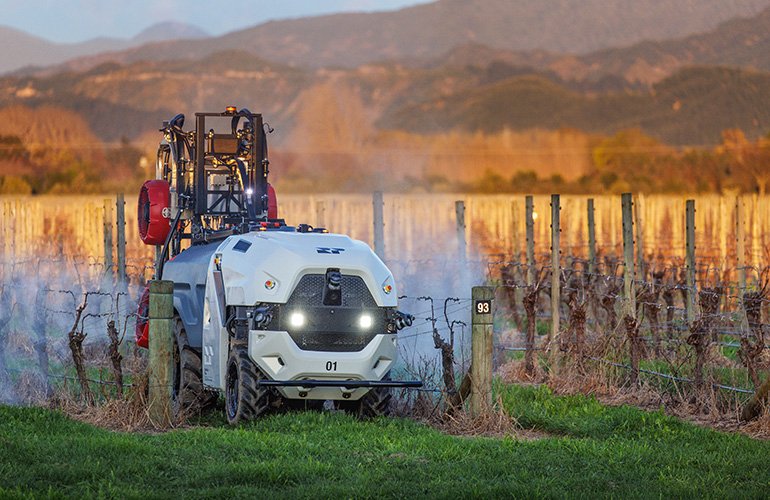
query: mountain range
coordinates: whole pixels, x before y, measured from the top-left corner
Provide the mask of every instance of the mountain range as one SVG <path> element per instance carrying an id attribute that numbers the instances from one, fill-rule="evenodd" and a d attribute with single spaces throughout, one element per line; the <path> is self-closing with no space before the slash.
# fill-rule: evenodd
<path id="1" fill-rule="evenodd" d="M 198 61 L 106 63 L 85 72 L 70 72 L 38 77 L 0 77 L 0 106 L 23 104 L 32 107 L 54 105 L 80 113 L 102 139 L 136 138 L 177 113 L 221 109 L 230 104 L 255 103 L 275 127 L 282 131 L 278 142 L 302 139 L 292 134 L 302 113 L 314 128 L 335 127 L 341 135 L 347 127 L 405 131 L 428 134 L 451 130 L 495 132 L 505 129 L 515 130 L 572 128 L 607 135 L 628 128 L 638 128 L 668 144 L 691 145 L 719 143 L 722 129 L 742 128 L 750 138 L 765 134 L 770 127 L 770 109 L 757 104 L 770 101 L 770 73 L 746 69 L 708 66 L 685 68 L 648 88 L 599 90 L 560 79 L 557 75 L 497 61 L 483 68 L 476 66 L 441 65 L 428 68 L 416 68 L 390 63 L 366 65 L 359 68 L 315 71 L 276 64 L 244 52 L 232 51 L 212 55 Z M 357 116 L 343 118 L 352 105 Z M 308 116 L 308 109 L 318 109 L 317 115 Z"/>
<path id="2" fill-rule="evenodd" d="M 199 59 L 221 51 L 240 50 L 287 65 L 313 67 L 351 67 L 384 60 L 433 59 L 458 46 L 472 43 L 510 51 L 539 51 L 576 56 L 650 40 L 679 38 L 713 29 L 721 22 L 741 16 L 752 16 L 770 5 L 769 0 L 579 0 L 440 0 L 435 2 L 389 12 L 339 14 L 269 22 L 216 37 L 193 40 L 171 40 L 148 44 L 117 52 L 107 46 L 100 54 L 78 59 L 67 66 L 81 70 L 109 61 L 125 63 L 148 60 Z"/>
<path id="3" fill-rule="evenodd" d="M 554 129 L 576 129 L 591 133 L 610 135 L 625 129 L 638 128 L 648 135 L 672 145 L 690 146 L 719 144 L 723 130 L 740 128 L 750 137 L 765 135 L 770 128 L 770 108 L 757 104 L 770 101 L 770 73 L 730 68 L 705 66 L 687 68 L 656 84 L 650 90 L 606 93 L 592 96 L 577 92 L 540 75 L 521 75 L 415 103 L 392 108 L 383 113 L 378 124 L 383 128 L 397 128 L 423 134 L 430 134 L 448 130 L 479 131 L 491 133 L 503 130 Z"/>
<path id="4" fill-rule="evenodd" d="M 434 64 L 468 65 L 483 68 L 499 62 L 518 67 L 527 67 L 552 74 L 566 81 L 589 82 L 583 86 L 598 89 L 625 87 L 647 87 L 668 77 L 683 67 L 711 65 L 747 68 L 770 71 L 770 7 L 753 16 L 745 18 L 737 18 L 721 23 L 711 30 L 679 38 L 658 41 L 648 40 L 627 46 L 601 50 L 582 55 L 564 54 L 542 51 L 521 52 L 495 48 L 480 44 L 468 44 L 456 47 L 434 60 Z"/>
<path id="5" fill-rule="evenodd" d="M 29 34 L 7 26 L 0 26 L 0 45 L 4 48 L 2 57 L 0 57 L 0 74 L 26 67 L 40 67 L 57 64 L 67 60 L 105 52 L 125 50 L 129 48 L 156 42 L 173 39 L 197 39 L 204 38 L 209 35 L 199 28 L 182 23 L 172 22 L 162 22 L 151 26 L 129 39 L 109 38 L 105 37 L 93 39 L 78 43 L 55 43 L 37 35 Z"/>
<path id="6" fill-rule="evenodd" d="M 229 104 L 256 106 L 277 128 L 289 131 L 282 140 L 301 140 L 293 131 L 303 122 L 306 131 L 336 122 L 341 114 L 357 127 L 428 134 L 452 130 L 483 131 L 572 128 L 603 135 L 634 127 L 675 146 L 719 143 L 722 129 L 741 128 L 752 138 L 767 133 L 770 116 L 760 104 L 770 98 L 770 0 L 619 0 L 609 3 L 604 0 L 442 0 L 394 12 L 336 15 L 272 22 L 218 37 L 196 38 L 204 35 L 193 28 L 175 25 L 158 26 L 132 39 L 133 48 L 98 53 L 38 69 L 28 68 L 0 78 L 0 105 L 59 106 L 80 113 L 103 140 L 139 137 L 176 113 L 222 109 Z"/>

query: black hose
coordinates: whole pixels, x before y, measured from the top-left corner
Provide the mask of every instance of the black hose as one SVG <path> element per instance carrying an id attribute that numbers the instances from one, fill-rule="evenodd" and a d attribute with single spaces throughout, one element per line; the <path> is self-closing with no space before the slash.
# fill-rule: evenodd
<path id="1" fill-rule="evenodd" d="M 167 236 L 161 253 L 158 258 L 159 259 L 156 265 L 156 279 L 162 279 L 162 275 L 163 269 L 171 240 L 177 231 L 178 224 L 183 210 L 180 208 L 178 208 L 176 217 L 173 222 L 171 230 Z"/>
<path id="2" fill-rule="evenodd" d="M 251 112 L 246 108 L 242 108 L 231 120 L 231 131 L 233 136 L 235 136 L 237 131 L 238 123 L 242 117 L 247 117 L 251 116 Z"/>
<path id="3" fill-rule="evenodd" d="M 250 222 L 256 222 L 257 216 L 256 208 L 252 198 L 255 194 L 247 194 L 247 191 L 252 188 L 247 181 L 247 172 L 245 166 L 241 160 L 236 159 L 237 168 L 238 168 L 241 186 L 241 192 L 245 195 L 247 212 L 248 216 Z"/>
<path id="4" fill-rule="evenodd" d="M 185 115 L 180 113 L 180 114 L 175 115 L 168 123 L 169 123 L 169 127 L 179 129 L 179 131 L 181 131 L 184 124 L 185 119 Z"/>

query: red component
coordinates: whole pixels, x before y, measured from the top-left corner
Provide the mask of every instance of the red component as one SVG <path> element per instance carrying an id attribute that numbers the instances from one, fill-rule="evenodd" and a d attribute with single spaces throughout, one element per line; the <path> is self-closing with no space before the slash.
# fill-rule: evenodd
<path id="1" fill-rule="evenodd" d="M 137 345 L 144 348 L 148 348 L 149 334 L 149 305 L 150 295 L 149 282 L 144 290 L 138 305 L 135 332 L 135 336 Z"/>
<path id="2" fill-rule="evenodd" d="M 277 197 L 276 192 L 272 185 L 268 183 L 267 185 L 268 205 L 268 219 L 278 219 L 278 208 Z"/>
<path id="3" fill-rule="evenodd" d="M 163 216 L 163 210 L 169 206 L 169 183 L 163 180 L 148 180 L 142 187 L 139 195 L 138 208 L 138 217 L 139 235 L 143 242 L 148 245 L 163 245 L 170 230 L 169 220 Z"/>

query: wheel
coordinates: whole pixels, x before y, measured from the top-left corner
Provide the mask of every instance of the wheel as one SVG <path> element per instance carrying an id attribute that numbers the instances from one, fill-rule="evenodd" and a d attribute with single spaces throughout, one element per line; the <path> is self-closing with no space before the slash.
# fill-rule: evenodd
<path id="1" fill-rule="evenodd" d="M 228 422 L 232 425 L 251 420 L 265 413 L 271 405 L 271 393 L 269 388 L 257 386 L 262 375 L 249 357 L 245 346 L 236 345 L 232 349 L 227 364 L 225 398 L 225 409 Z"/>
<path id="2" fill-rule="evenodd" d="M 380 387 L 372 389 L 360 399 L 356 401 L 341 401 L 339 407 L 349 413 L 363 419 L 368 419 L 380 416 L 390 416 L 390 405 L 392 397 L 392 392 L 390 387 Z M 390 376 L 388 373 L 382 380 L 390 380 Z"/>
<path id="3" fill-rule="evenodd" d="M 217 399 L 216 393 L 204 389 L 202 379 L 202 364 L 200 355 L 193 349 L 189 345 L 183 323 L 180 318 L 176 316 L 175 322 L 174 351 L 174 365 L 172 395 L 172 405 L 175 416 L 179 417 L 197 413 L 213 405 Z"/>

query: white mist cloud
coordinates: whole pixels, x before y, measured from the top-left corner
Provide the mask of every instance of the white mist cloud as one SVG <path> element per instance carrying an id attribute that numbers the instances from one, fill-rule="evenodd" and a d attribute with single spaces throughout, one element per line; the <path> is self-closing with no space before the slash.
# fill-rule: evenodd
<path id="1" fill-rule="evenodd" d="M 61 374 L 65 369 L 72 375 L 72 358 L 67 335 L 74 323 L 76 309 L 84 300 L 83 292 L 89 292 L 88 302 L 77 328 L 88 334 L 83 344 L 87 364 L 107 356 L 107 321 L 115 320 L 120 334 L 126 332 L 125 339 L 132 339 L 136 301 L 109 282 L 103 281 L 101 266 L 95 272 L 92 263 L 80 263 L 67 258 L 45 257 L 18 257 L 7 260 L 0 256 L 0 320 L 7 318 L 12 310 L 11 320 L 7 323 L 0 321 L 0 365 L 8 370 L 0 374 L 0 404 L 33 404 L 45 400 L 45 376 L 40 354 L 47 354 L 49 373 L 48 381 L 52 385 L 62 385 Z M 137 286 L 133 286 L 132 295 L 137 296 Z"/>

